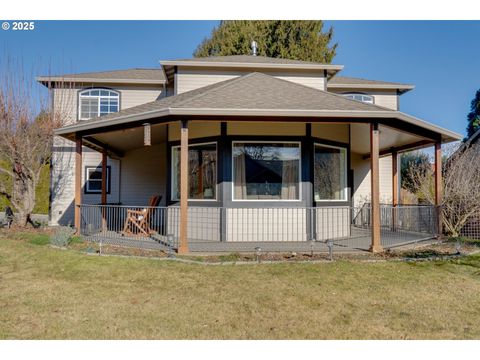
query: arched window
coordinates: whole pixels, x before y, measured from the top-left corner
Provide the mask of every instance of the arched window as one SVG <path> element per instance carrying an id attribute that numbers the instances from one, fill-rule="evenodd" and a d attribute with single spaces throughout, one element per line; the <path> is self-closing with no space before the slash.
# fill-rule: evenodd
<path id="1" fill-rule="evenodd" d="M 366 103 L 374 104 L 374 97 L 370 95 L 363 94 L 357 93 L 346 93 L 348 94 L 343 94 L 344 97 L 354 100 Z"/>
<path id="2" fill-rule="evenodd" d="M 79 94 L 79 120 L 85 120 L 119 111 L 119 93 L 115 91 L 107 89 L 90 89 L 84 90 Z"/>

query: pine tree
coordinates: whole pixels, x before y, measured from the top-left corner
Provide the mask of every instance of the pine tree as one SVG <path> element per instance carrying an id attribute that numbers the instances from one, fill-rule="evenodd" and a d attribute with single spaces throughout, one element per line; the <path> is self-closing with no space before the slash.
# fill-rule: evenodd
<path id="1" fill-rule="evenodd" d="M 467 131 L 467 138 L 468 138 L 474 134 L 480 127 L 480 88 L 476 93 L 475 97 L 472 101 L 471 104 L 471 110 L 467 117 L 468 122 Z"/>
<path id="2" fill-rule="evenodd" d="M 323 22 L 319 20 L 312 21 L 290 20 L 262 20 L 258 21 L 244 20 L 234 20 L 230 21 L 221 21 L 219 26 L 213 29 L 211 36 L 203 41 L 194 52 L 194 57 L 237 55 L 251 55 L 251 42 L 256 41 L 258 45 L 258 55 L 270 57 L 327 63 L 331 62 L 336 53 L 337 44 L 330 45 L 333 37 L 333 27 L 323 33 Z"/>

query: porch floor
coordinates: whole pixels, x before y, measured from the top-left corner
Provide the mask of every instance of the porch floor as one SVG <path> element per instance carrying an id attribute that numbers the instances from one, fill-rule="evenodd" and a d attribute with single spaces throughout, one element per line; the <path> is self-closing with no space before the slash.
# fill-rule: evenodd
<path id="1" fill-rule="evenodd" d="M 316 253 L 325 253 L 329 251 L 326 241 L 314 241 L 313 244 L 309 241 L 294 241 L 260 242 L 253 241 L 235 242 L 223 241 L 225 242 L 189 239 L 189 250 L 193 253 L 230 253 L 234 252 L 249 253 L 256 252 L 255 248 L 260 247 L 262 252 L 309 252 L 313 250 Z M 168 242 L 166 236 L 156 235 L 149 237 L 135 237 L 123 236 L 119 233 L 114 231 L 106 231 L 83 237 L 88 241 L 109 245 L 169 251 Z M 353 228 L 351 236 L 344 238 L 337 238 L 333 240 L 333 252 L 361 252 L 368 251 L 371 243 L 371 239 L 369 230 L 358 228 Z M 431 235 L 424 233 L 400 231 L 402 232 L 381 229 L 382 244 L 385 249 L 401 246 L 426 240 L 432 239 Z"/>

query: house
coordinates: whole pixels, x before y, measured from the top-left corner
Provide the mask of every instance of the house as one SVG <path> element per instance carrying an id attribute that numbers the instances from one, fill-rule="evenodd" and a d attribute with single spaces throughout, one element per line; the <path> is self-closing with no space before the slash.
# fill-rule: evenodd
<path id="1" fill-rule="evenodd" d="M 68 115 L 68 123 L 56 131 L 52 171 L 50 220 L 52 224 L 74 224 L 85 237 L 126 239 L 121 232 L 129 209 L 144 209 L 153 195 L 161 195 L 161 201 L 149 215 L 148 226 L 154 240 L 162 242 L 168 235 L 178 241 L 178 252 L 251 249 L 259 245 L 287 250 L 335 239 L 351 243 L 363 239 L 372 251 L 379 251 L 399 240 L 434 236 L 438 230 L 437 209 L 398 206 L 398 158 L 400 152 L 434 145 L 436 150 L 436 169 L 441 165 L 441 144 L 460 139 L 461 135 L 401 112 L 400 96 L 413 89 L 412 85 L 339 76 L 344 66 L 248 55 L 160 61 L 159 69 L 135 69 L 40 77 L 36 79 L 52 91 L 54 109 Z M 441 171 L 436 171 L 437 205 L 441 196 Z M 137 241 L 153 241 L 145 236 Z"/>

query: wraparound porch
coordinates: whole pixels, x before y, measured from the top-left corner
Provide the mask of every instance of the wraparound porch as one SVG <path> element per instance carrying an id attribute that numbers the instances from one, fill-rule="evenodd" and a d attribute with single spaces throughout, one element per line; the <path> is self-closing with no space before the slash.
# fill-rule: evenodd
<path id="1" fill-rule="evenodd" d="M 371 247 L 371 207 L 367 205 L 361 208 L 343 207 L 299 208 L 246 208 L 236 209 L 204 207 L 189 208 L 188 244 L 191 252 L 202 253 L 225 252 L 253 252 L 257 251 L 270 252 L 327 252 L 331 250 L 335 252 L 369 251 Z M 105 205 L 81 205 L 81 233 L 86 239 L 103 244 L 131 247 L 177 251 L 179 243 L 180 211 L 179 207 L 160 207 L 150 208 L 149 235 L 138 234 L 134 236 L 123 231 L 128 211 L 138 209 L 125 206 Z M 381 216 L 380 243 L 384 250 L 433 238 L 437 232 L 436 208 L 429 206 L 401 206 L 381 205 Z"/>

